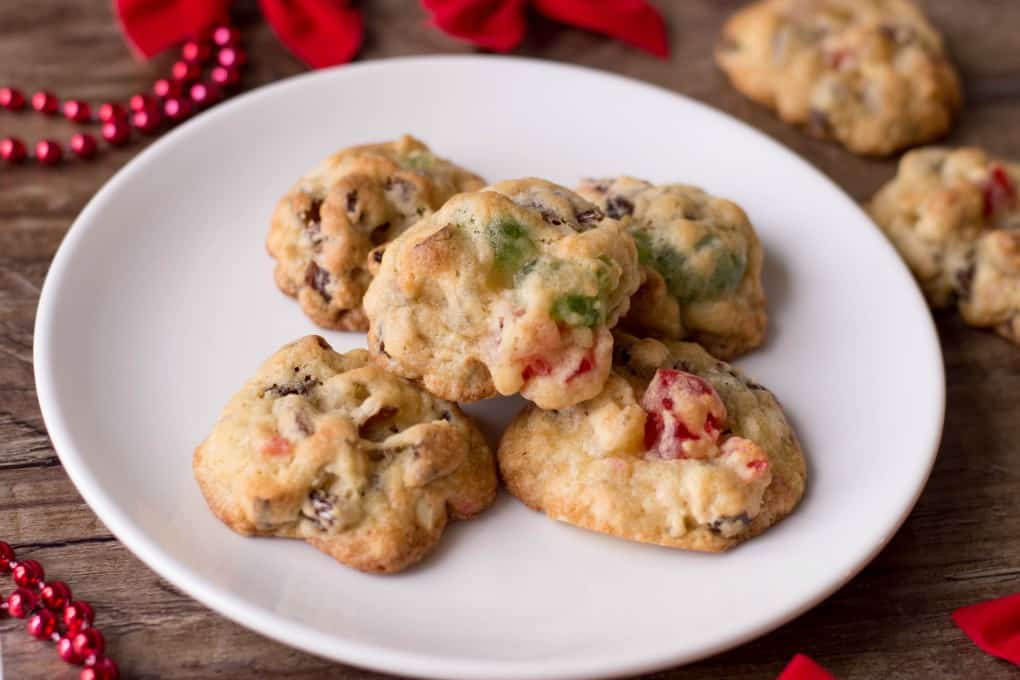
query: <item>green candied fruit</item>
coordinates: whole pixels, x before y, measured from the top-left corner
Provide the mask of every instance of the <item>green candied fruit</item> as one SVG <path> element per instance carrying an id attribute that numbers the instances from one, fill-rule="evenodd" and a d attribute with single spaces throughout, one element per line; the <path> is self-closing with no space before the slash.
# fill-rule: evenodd
<path id="1" fill-rule="evenodd" d="M 632 233 L 636 243 L 641 263 L 654 269 L 662 276 L 670 293 L 680 301 L 685 302 L 714 297 L 733 290 L 738 286 L 746 270 L 746 257 L 724 247 L 718 236 L 710 234 L 700 239 L 694 247 L 696 251 L 711 249 L 715 260 L 711 274 L 705 277 L 688 265 L 688 256 L 668 245 L 654 242 L 648 233 L 635 229 Z"/>
<path id="2" fill-rule="evenodd" d="M 747 263 L 746 259 L 731 250 L 724 250 L 720 252 L 713 271 L 707 282 L 708 293 L 721 293 L 731 291 L 737 288 L 746 271 Z"/>
<path id="3" fill-rule="evenodd" d="M 408 157 L 406 161 L 406 166 L 415 170 L 428 170 L 434 164 L 435 158 L 430 152 L 418 152 Z"/>
<path id="4" fill-rule="evenodd" d="M 538 253 L 538 249 L 524 226 L 512 219 L 503 219 L 490 225 L 487 234 L 489 243 L 493 251 L 496 269 L 503 274 L 513 275 L 526 263 L 532 261 Z"/>
<path id="5" fill-rule="evenodd" d="M 594 327 L 602 320 L 601 301 L 599 297 L 571 293 L 562 296 L 554 302 L 551 312 L 552 318 L 572 326 Z"/>

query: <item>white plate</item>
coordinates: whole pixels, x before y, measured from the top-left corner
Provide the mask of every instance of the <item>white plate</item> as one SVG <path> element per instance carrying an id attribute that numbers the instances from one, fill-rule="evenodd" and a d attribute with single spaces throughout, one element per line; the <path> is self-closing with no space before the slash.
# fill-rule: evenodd
<path id="1" fill-rule="evenodd" d="M 926 306 L 898 258 L 856 205 L 819 172 L 760 133 L 701 104 L 643 84 L 576 67 L 508 58 L 454 57 L 373 62 L 305 75 L 245 95 L 171 133 L 140 155 L 102 189 L 77 219 L 53 262 L 41 299 L 35 334 L 36 381 L 43 415 L 60 458 L 82 495 L 116 536 L 158 573 L 209 607 L 272 638 L 326 657 L 390 672 L 456 678 L 591 678 L 636 672 L 692 661 L 759 636 L 811 607 L 847 581 L 885 545 L 910 511 L 928 476 L 940 435 L 945 395 L 941 355 Z M 777 393 L 801 437 L 810 465 L 809 493 L 796 513 L 773 530 L 726 555 L 700 555 L 629 543 L 552 522 L 504 495 L 482 518 L 452 526 L 437 552 L 404 576 L 367 576 L 341 566 L 299 541 L 240 538 L 210 515 L 191 476 L 191 450 L 207 434 L 226 400 L 274 349 L 316 329 L 274 285 L 263 243 L 271 208 L 293 180 L 330 151 L 355 143 L 391 138 L 406 130 L 491 180 L 536 174 L 571 185 L 581 176 L 626 172 L 658 181 L 683 179 L 745 206 L 764 242 L 771 323 L 767 346 L 738 363 Z M 500 399 L 472 409 L 495 434 L 519 403 Z M 363 345 L 361 334 L 324 333 L 341 350 Z"/>

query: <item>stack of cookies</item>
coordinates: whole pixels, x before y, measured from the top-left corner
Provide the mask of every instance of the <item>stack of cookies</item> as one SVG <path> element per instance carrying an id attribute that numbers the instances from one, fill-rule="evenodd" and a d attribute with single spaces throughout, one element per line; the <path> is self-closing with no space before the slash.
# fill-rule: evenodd
<path id="1" fill-rule="evenodd" d="M 355 147 L 333 155 L 300 180 L 278 203 L 267 240 L 280 290 L 295 297 L 312 322 L 329 329 L 368 331 L 368 348 L 339 355 L 319 336 L 304 337 L 275 353 L 228 404 L 213 431 L 194 453 L 194 472 L 212 511 L 240 533 L 302 538 L 344 563 L 368 572 L 396 572 L 420 560 L 438 541 L 448 520 L 475 517 L 493 502 L 500 476 L 511 494 L 552 518 L 616 536 L 677 548 L 720 551 L 758 534 L 791 512 L 803 494 L 806 474 L 801 448 L 776 399 L 767 389 L 724 362 L 762 344 L 767 324 L 761 278 L 762 248 L 746 214 L 736 204 L 685 184 L 655 185 L 629 177 L 583 180 L 575 190 L 533 177 L 485 186 L 481 178 L 433 154 L 423 143 L 406 136 L 394 142 Z M 478 429 L 456 404 L 516 394 L 530 402 L 503 433 L 495 457 Z"/>

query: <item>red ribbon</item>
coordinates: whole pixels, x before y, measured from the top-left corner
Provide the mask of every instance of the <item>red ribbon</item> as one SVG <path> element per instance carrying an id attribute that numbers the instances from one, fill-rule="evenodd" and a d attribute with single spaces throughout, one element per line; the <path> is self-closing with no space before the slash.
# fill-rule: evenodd
<path id="1" fill-rule="evenodd" d="M 1020 592 L 1009 596 L 964 607 L 954 611 L 952 617 L 957 626 L 981 649 L 992 655 L 1020 665 Z"/>
<path id="2" fill-rule="evenodd" d="M 527 12 L 529 7 L 554 20 L 619 39 L 662 58 L 669 57 L 669 48 L 664 21 L 656 9 L 644 0 L 530 0 L 422 0 L 422 4 L 431 12 L 434 23 L 445 32 L 491 50 L 503 52 L 513 49 L 522 41 L 525 33 Z"/>
<path id="3" fill-rule="evenodd" d="M 778 677 L 777 680 L 835 680 L 834 676 L 832 675 L 809 657 L 803 654 L 796 654 Z"/>
<path id="4" fill-rule="evenodd" d="M 351 0 L 259 0 L 263 14 L 282 43 L 296 56 L 311 67 L 318 68 L 349 62 L 357 53 L 363 40 L 363 26 L 360 12 L 352 6 Z M 128 40 L 141 55 L 148 58 L 226 20 L 231 0 L 114 0 L 114 9 Z"/>

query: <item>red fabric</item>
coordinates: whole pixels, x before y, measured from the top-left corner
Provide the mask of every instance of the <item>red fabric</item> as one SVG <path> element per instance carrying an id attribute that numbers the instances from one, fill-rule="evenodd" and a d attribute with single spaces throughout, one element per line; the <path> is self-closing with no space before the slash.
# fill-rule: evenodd
<path id="1" fill-rule="evenodd" d="M 524 37 L 528 6 L 532 7 L 542 14 L 554 20 L 619 39 L 662 58 L 669 57 L 669 48 L 664 21 L 656 9 L 644 0 L 530 0 L 463 0 L 422 0 L 422 4 L 432 15 L 434 23 L 445 32 L 488 49 L 505 52 L 517 47 Z"/>
<path id="2" fill-rule="evenodd" d="M 835 680 L 834 676 L 806 655 L 802 654 L 796 654 L 780 674 L 776 680 Z"/>
<path id="3" fill-rule="evenodd" d="M 964 607 L 954 611 L 952 617 L 957 626 L 981 649 L 992 655 L 1020 665 L 1020 592 L 1009 596 Z"/>
<path id="4" fill-rule="evenodd" d="M 363 27 L 360 12 L 352 6 L 351 0 L 261 0 L 261 7 L 266 18 L 283 44 L 310 67 L 319 68 L 347 62 L 356 55 L 362 43 Z M 128 42 L 144 57 L 150 57 L 228 19 L 229 0 L 114 0 L 114 9 Z"/>

